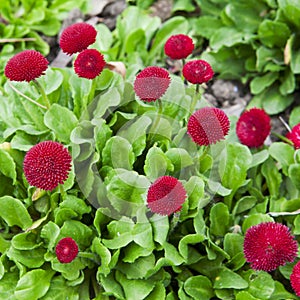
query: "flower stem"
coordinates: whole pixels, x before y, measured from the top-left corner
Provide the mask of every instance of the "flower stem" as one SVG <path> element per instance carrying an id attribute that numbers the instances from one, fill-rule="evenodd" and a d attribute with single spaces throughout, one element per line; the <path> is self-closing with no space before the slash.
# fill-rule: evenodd
<path id="1" fill-rule="evenodd" d="M 176 212 L 173 215 L 170 226 L 169 233 L 169 234 L 173 234 L 172 233 L 178 224 L 180 217 L 180 211 Z"/>
<path id="2" fill-rule="evenodd" d="M 194 96 L 191 103 L 190 109 L 191 115 L 194 111 L 195 107 L 198 100 L 199 93 L 200 89 L 200 85 L 198 84 L 196 84 L 196 88 Z"/>
<path id="3" fill-rule="evenodd" d="M 49 100 L 46 94 L 44 89 L 37 80 L 33 79 L 35 80 L 32 80 L 32 81 L 34 84 L 36 88 L 41 95 L 44 103 L 47 108 L 48 109 L 49 109 L 51 105 L 50 104 Z"/>
<path id="4" fill-rule="evenodd" d="M 29 101 L 38 106 L 44 109 L 47 109 L 47 107 L 37 102 L 24 94 L 16 88 L 8 81 L 8 83 L 12 90 L 13 90 L 18 94 Z"/>
<path id="5" fill-rule="evenodd" d="M 271 132 L 271 134 L 272 134 L 280 139 L 285 142 L 293 146 L 294 145 L 292 141 L 285 137 L 280 134 L 279 134 L 276 132 Z"/>
<path id="6" fill-rule="evenodd" d="M 93 253 L 87 252 L 79 252 L 78 255 L 78 257 L 88 259 L 94 262 L 99 265 L 102 263 L 99 260 L 97 255 Z"/>

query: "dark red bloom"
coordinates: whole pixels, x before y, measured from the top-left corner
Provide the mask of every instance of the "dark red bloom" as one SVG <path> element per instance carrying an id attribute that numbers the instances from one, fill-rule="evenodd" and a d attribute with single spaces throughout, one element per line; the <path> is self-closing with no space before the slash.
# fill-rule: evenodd
<path id="1" fill-rule="evenodd" d="M 99 75 L 105 67 L 106 63 L 103 56 L 100 52 L 95 49 L 86 49 L 79 53 L 74 63 L 74 67 L 76 74 L 80 77 L 86 78 L 89 79 L 93 79 Z"/>
<path id="2" fill-rule="evenodd" d="M 225 138 L 228 133 L 230 127 L 230 123 L 228 118 L 226 114 L 220 109 L 211 107 L 205 107 L 198 110 L 191 115 L 188 121 L 187 127 L 187 131 L 195 143 L 199 145 L 206 145 L 214 144 L 219 141 Z"/>
<path id="3" fill-rule="evenodd" d="M 256 108 L 252 108 L 249 110 L 244 112 L 240 117 L 236 125 L 236 133 L 241 143 L 249 147 L 258 147 L 262 146 L 265 140 L 270 133 L 271 127 L 271 120 L 270 118 L 263 109 Z"/>
<path id="4" fill-rule="evenodd" d="M 292 273 L 290 277 L 290 282 L 293 289 L 298 297 L 300 297 L 300 261 L 298 261 L 298 262 L 293 268 Z"/>
<path id="5" fill-rule="evenodd" d="M 185 202 L 187 195 L 185 190 L 181 182 L 177 179 L 171 176 L 163 176 L 159 178 L 149 187 L 147 197 L 147 202 L 148 206 L 153 213 L 157 213 L 161 215 L 169 215 L 180 210 L 182 208 L 182 204 Z"/>
<path id="6" fill-rule="evenodd" d="M 300 123 L 296 125 L 295 125 L 290 132 L 287 133 L 286 137 L 293 142 L 294 148 L 296 149 L 300 149 Z"/>
<path id="7" fill-rule="evenodd" d="M 160 67 L 154 66 L 150 66 L 142 70 L 136 77 L 134 84 L 134 89 L 136 94 L 141 100 L 149 102 L 154 101 L 160 98 L 166 91 L 169 86 L 171 80 L 168 71 Z"/>
<path id="8" fill-rule="evenodd" d="M 25 50 L 13 56 L 6 64 L 4 72 L 6 77 L 13 81 L 25 81 L 29 82 L 39 77 L 44 74 L 48 67 L 48 62 L 46 58 L 39 52 L 34 50 Z"/>
<path id="9" fill-rule="evenodd" d="M 251 264 L 251 267 L 255 270 L 271 271 L 276 269 L 277 267 L 285 265 L 288 262 L 293 262 L 297 255 L 298 247 L 297 242 L 291 234 L 288 227 L 280 223 L 270 222 L 265 222 L 251 227 L 246 231 L 244 242 L 244 254 L 247 262 Z"/>
<path id="10" fill-rule="evenodd" d="M 62 50 L 64 52 L 68 54 L 73 54 L 81 51 L 87 49 L 87 47 L 95 42 L 97 33 L 96 29 L 91 25 L 86 23 L 77 23 L 68 27 L 62 32 L 59 43 Z"/>
<path id="11" fill-rule="evenodd" d="M 78 253 L 78 246 L 76 242 L 70 237 L 66 237 L 66 238 L 61 239 L 57 244 L 55 249 L 56 255 L 58 259 L 61 263 L 69 263 L 73 261 L 76 257 Z"/>
<path id="12" fill-rule="evenodd" d="M 171 58 L 172 59 L 183 59 L 190 55 L 193 52 L 194 48 L 193 40 L 188 36 L 183 34 L 180 34 L 176 35 L 172 35 L 166 42 L 164 48 L 165 54 Z"/>
<path id="13" fill-rule="evenodd" d="M 25 156 L 23 164 L 24 173 L 26 178 L 30 185 L 37 187 L 44 190 L 52 190 L 58 186 L 58 184 L 62 184 L 68 177 L 69 172 L 71 168 L 71 156 L 66 148 L 61 144 L 57 142 L 51 141 L 44 141 L 34 146 L 29 150 Z"/>
<path id="14" fill-rule="evenodd" d="M 201 84 L 207 82 L 213 77 L 214 73 L 213 69 L 209 63 L 203 60 L 194 60 L 186 63 L 183 68 L 182 72 L 185 79 L 189 82 L 195 84 Z"/>

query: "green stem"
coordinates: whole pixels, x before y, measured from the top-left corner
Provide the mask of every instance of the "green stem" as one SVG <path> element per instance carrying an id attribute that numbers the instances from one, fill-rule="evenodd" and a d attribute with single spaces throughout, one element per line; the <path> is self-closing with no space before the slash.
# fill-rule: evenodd
<path id="1" fill-rule="evenodd" d="M 44 103 L 47 108 L 49 109 L 51 105 L 50 104 L 49 100 L 46 94 L 44 89 L 37 80 L 33 79 L 35 80 L 32 81 L 38 91 L 41 95 Z"/>
<path id="2" fill-rule="evenodd" d="M 64 189 L 62 184 L 59 184 L 59 189 L 61 196 L 61 197 L 63 201 L 66 197 L 66 191 Z"/>
<path id="3" fill-rule="evenodd" d="M 169 235 L 172 234 L 172 233 L 178 224 L 180 217 L 180 211 L 176 212 L 173 215 L 170 226 Z"/>
<path id="4" fill-rule="evenodd" d="M 200 86 L 199 84 L 196 84 L 196 88 L 194 96 L 191 103 L 190 110 L 191 115 L 194 111 L 195 107 L 197 103 L 199 94 Z"/>
<path id="5" fill-rule="evenodd" d="M 95 94 L 96 86 L 96 81 L 94 78 L 92 81 L 91 89 L 89 95 L 89 104 L 93 99 Z"/>
<path id="6" fill-rule="evenodd" d="M 293 146 L 293 142 L 287 138 L 283 136 L 282 135 L 275 132 L 270 133 L 272 134 L 280 139 L 285 142 L 291 145 L 292 146 Z"/>
<path id="7" fill-rule="evenodd" d="M 9 86 L 18 94 L 32 103 L 44 109 L 47 109 L 47 107 L 37 102 L 24 94 L 17 89 L 8 81 Z"/>

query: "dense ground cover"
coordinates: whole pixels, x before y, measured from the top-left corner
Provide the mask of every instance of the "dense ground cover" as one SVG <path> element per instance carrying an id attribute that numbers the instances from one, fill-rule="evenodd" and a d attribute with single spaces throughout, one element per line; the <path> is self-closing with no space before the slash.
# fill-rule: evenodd
<path id="1" fill-rule="evenodd" d="M 0 64 L 1 77 L 0 154 L 0 298 L 9 299 L 299 299 L 300 289 L 298 248 L 300 229 L 300 184 L 299 130 L 297 126 L 300 120 L 297 104 L 299 59 L 298 36 L 300 7 L 297 1 L 238 1 L 220 0 L 174 1 L 166 20 L 151 14 L 151 5 L 159 5 L 154 1 L 130 1 L 111 29 L 101 21 L 83 28 L 66 27 L 55 46 L 71 55 L 66 67 L 50 66 L 44 57 L 56 51 L 45 41 L 59 33 L 62 23 L 73 6 L 80 8 L 86 21 L 93 10 L 90 1 L 1 1 L 0 32 L 2 42 Z M 254 95 L 248 108 L 257 107 L 241 115 L 224 113 L 220 102 L 216 108 L 202 95 L 217 78 L 240 80 Z M 292 128 L 286 137 L 279 134 L 269 118 L 287 110 L 291 113 L 286 125 Z M 165 45 L 177 33 L 185 36 L 183 49 L 176 48 L 182 37 L 175 44 Z M 271 132 L 277 137 L 264 144 Z"/>

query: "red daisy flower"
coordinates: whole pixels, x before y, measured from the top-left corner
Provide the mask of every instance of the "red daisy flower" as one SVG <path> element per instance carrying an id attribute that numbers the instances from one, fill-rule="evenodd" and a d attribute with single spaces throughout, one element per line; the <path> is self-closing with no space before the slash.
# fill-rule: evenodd
<path id="1" fill-rule="evenodd" d="M 142 70 L 136 77 L 134 84 L 134 89 L 136 94 L 141 100 L 149 102 L 154 101 L 160 98 L 166 91 L 169 86 L 171 80 L 168 71 L 160 67 L 154 66 L 150 66 Z"/>
<path id="2" fill-rule="evenodd" d="M 99 75 L 105 67 L 106 63 L 103 56 L 100 52 L 95 49 L 86 49 L 79 53 L 74 63 L 74 67 L 76 74 L 80 77 L 81 77 L 89 79 L 93 79 Z"/>
<path id="3" fill-rule="evenodd" d="M 205 107 L 198 110 L 191 115 L 188 121 L 187 127 L 187 131 L 195 143 L 199 145 L 209 145 L 214 144 L 219 141 L 225 138 L 228 133 L 230 127 L 230 123 L 228 118 L 226 114 L 220 109 L 211 107 Z"/>
<path id="4" fill-rule="evenodd" d="M 277 267 L 285 265 L 288 262 L 293 262 L 297 255 L 298 247 L 297 242 L 291 234 L 288 227 L 280 223 L 270 222 L 265 222 L 251 227 L 246 231 L 244 242 L 244 254 L 247 262 L 251 264 L 251 267 L 255 270 L 271 271 L 276 269 Z"/>
<path id="5" fill-rule="evenodd" d="M 71 169 L 71 156 L 66 148 L 61 144 L 57 142 L 51 141 L 44 141 L 34 146 L 29 150 L 25 156 L 23 166 L 25 176 L 30 185 L 37 187 L 44 190 L 52 190 L 58 186 L 58 184 L 62 184 L 68 177 L 69 170 Z"/>
<path id="6" fill-rule="evenodd" d="M 163 176 L 159 178 L 149 187 L 147 195 L 147 204 L 150 209 L 153 213 L 157 213 L 161 215 L 169 215 L 180 210 L 187 196 L 186 192 L 181 182 L 177 179 L 171 176 Z"/>
<path id="7" fill-rule="evenodd" d="M 292 273 L 290 277 L 290 282 L 293 289 L 298 297 L 300 297 L 300 260 L 293 268 Z"/>
<path id="8" fill-rule="evenodd" d="M 71 55 L 75 53 L 80 52 L 85 49 L 96 41 L 96 37 L 97 33 L 96 29 L 91 25 L 86 23 L 77 23 L 68 27 L 62 32 L 59 43 L 62 50 L 64 52 Z"/>
<path id="9" fill-rule="evenodd" d="M 241 143 L 249 147 L 258 147 L 262 146 L 265 140 L 270 133 L 271 127 L 271 120 L 270 118 L 263 109 L 253 108 L 249 110 L 244 112 L 240 117 L 236 125 L 236 133 Z"/>
<path id="10" fill-rule="evenodd" d="M 300 149 L 300 123 L 296 125 L 295 125 L 290 132 L 287 133 L 286 137 L 293 142 L 294 148 L 296 149 Z"/>
<path id="11" fill-rule="evenodd" d="M 201 84 L 207 82 L 213 77 L 214 73 L 209 63 L 203 60 L 194 60 L 186 63 L 183 68 L 182 72 L 184 77 L 187 81 L 192 83 L 195 84 Z"/>
<path id="12" fill-rule="evenodd" d="M 34 50 L 25 50 L 13 56 L 6 64 L 4 72 L 6 77 L 13 81 L 25 81 L 29 82 L 39 77 L 44 74 L 44 73 L 48 67 L 48 62 L 46 58 L 39 52 Z"/>
<path id="13" fill-rule="evenodd" d="M 177 34 L 179 35 L 174 35 L 169 38 L 166 42 L 164 48 L 165 54 L 171 58 L 172 59 L 183 59 L 190 55 L 193 52 L 194 48 L 193 40 L 188 36 L 183 34 Z"/>
<path id="14" fill-rule="evenodd" d="M 61 263 L 69 263 L 73 261 L 76 257 L 78 253 L 78 246 L 76 242 L 70 237 L 66 237 L 66 238 L 61 239 L 57 244 L 55 249 L 56 255 L 58 259 Z"/>

